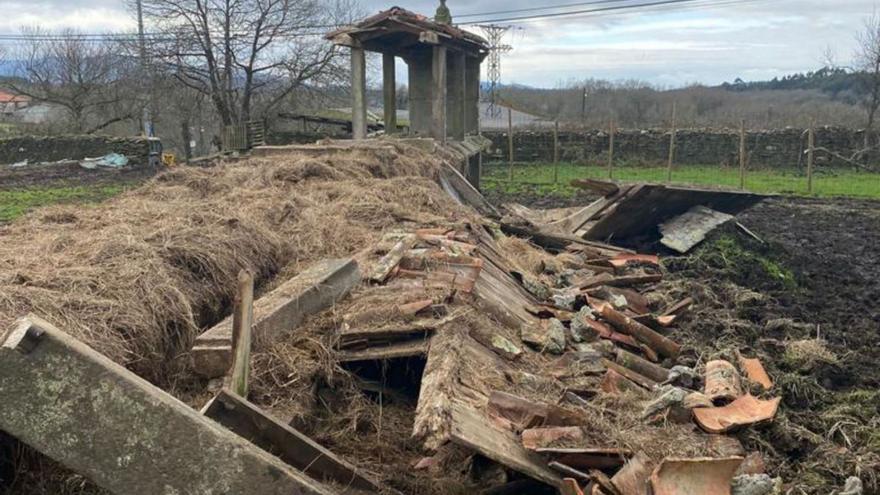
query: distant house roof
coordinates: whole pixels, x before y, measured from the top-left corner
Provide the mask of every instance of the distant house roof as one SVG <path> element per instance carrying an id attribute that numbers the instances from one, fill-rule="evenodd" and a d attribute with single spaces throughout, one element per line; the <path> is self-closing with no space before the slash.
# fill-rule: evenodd
<path id="1" fill-rule="evenodd" d="M 404 51 L 408 48 L 422 43 L 441 44 L 482 58 L 488 54 L 489 44 L 484 38 L 451 25 L 437 23 L 427 17 L 399 7 L 394 7 L 366 18 L 350 26 L 344 27 L 327 34 L 325 38 L 341 45 L 351 45 L 353 41 L 361 44 L 368 50 L 386 53 Z M 436 34 L 436 39 L 427 39 L 426 32 L 428 36 Z"/>
<path id="2" fill-rule="evenodd" d="M 17 103 L 25 103 L 30 101 L 29 97 L 22 95 L 16 95 L 8 92 L 0 91 L 0 104 Z"/>

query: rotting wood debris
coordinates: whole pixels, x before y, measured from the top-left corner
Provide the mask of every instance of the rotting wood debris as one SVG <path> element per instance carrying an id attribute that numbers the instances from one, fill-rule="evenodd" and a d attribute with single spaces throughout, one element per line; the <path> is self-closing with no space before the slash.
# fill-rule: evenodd
<path id="1" fill-rule="evenodd" d="M 765 484 L 770 494 L 779 484 L 764 473 L 760 453 L 747 451 L 727 432 L 773 420 L 779 401 L 773 397 L 772 382 L 757 360 L 744 356 L 736 362 L 710 361 L 702 370 L 678 365 L 681 345 L 665 336 L 678 320 L 689 317 L 690 299 L 660 307 L 652 293 L 664 274 L 661 259 L 585 238 L 582 224 L 554 230 L 559 220 L 522 217 L 525 211 L 511 208 L 504 219 L 472 215 L 454 223 L 434 222 L 392 229 L 346 264 L 357 263 L 360 280 L 348 296 L 335 300 L 349 289 L 333 291 L 332 360 L 356 373 L 375 362 L 382 368 L 378 378 L 364 375 L 357 383 L 367 397 L 399 404 L 412 411 L 411 435 L 423 448 L 423 458 L 412 463 L 413 469 L 440 480 L 451 459 L 464 456 L 468 481 L 487 493 L 539 493 L 544 486 L 565 493 L 619 494 L 660 493 L 726 493 L 746 479 Z M 296 429 L 302 418 L 278 418 L 224 389 L 205 409 L 205 414 L 307 475 L 341 493 L 405 491 L 363 471 L 382 472 L 381 467 L 339 458 Z M 418 394 L 396 389 L 391 375 L 402 373 L 394 366 L 411 359 L 424 359 L 424 369 L 417 378 Z M 4 338 L 2 353 L 20 352 L 21 344 L 39 349 L 40 331 Z M 278 303 L 279 294 L 270 292 L 254 305 L 270 312 L 290 306 Z M 255 346 L 268 347 L 284 333 L 274 331 L 255 335 Z M 327 307 L 323 303 L 299 308 L 294 325 Z M 445 186 L 461 189 L 460 176 L 447 165 Z M 15 435 L 14 428 L 27 428 L 0 413 L 0 427 Z M 476 191 L 458 191 L 457 199 L 470 203 Z M 313 455 L 318 467 L 299 455 Z M 290 441 L 304 445 L 292 453 Z"/>

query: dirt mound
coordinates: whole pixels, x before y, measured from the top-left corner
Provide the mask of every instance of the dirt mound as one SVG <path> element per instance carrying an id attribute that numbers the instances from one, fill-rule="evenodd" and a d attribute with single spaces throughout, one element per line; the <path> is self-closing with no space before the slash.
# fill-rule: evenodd
<path id="1" fill-rule="evenodd" d="M 65 206 L 42 209 L 13 224 L 0 228 L 0 326 L 6 329 L 15 318 L 34 311 L 111 358 L 158 384 L 168 385 L 171 371 L 184 365 L 185 354 L 200 329 L 226 315 L 239 269 L 250 269 L 262 283 L 277 273 L 288 275 L 321 258 L 348 256 L 374 243 L 389 226 L 410 222 L 428 226 L 437 221 L 454 221 L 467 213 L 438 189 L 432 180 L 444 158 L 443 153 L 431 155 L 405 145 L 377 143 L 364 146 L 254 159 L 202 169 L 179 168 L 160 175 L 145 186 L 97 207 Z"/>

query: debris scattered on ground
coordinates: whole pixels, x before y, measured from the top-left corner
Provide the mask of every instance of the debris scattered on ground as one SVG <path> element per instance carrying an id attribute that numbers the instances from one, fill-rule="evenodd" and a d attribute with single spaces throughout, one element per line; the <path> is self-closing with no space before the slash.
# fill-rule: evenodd
<path id="1" fill-rule="evenodd" d="M 174 390 L 195 406 L 214 396 L 204 413 L 287 463 L 284 470 L 372 492 L 448 493 L 451 488 L 501 493 L 516 485 L 590 493 L 727 493 L 741 484 L 763 485 L 764 477 L 735 482 L 737 474 L 762 475 L 761 451 L 744 448 L 740 437 L 777 419 L 780 397 L 761 361 L 741 357 L 752 349 L 729 348 L 725 355 L 697 357 L 676 332 L 700 306 L 693 297 L 671 297 L 661 289 L 667 273 L 661 258 L 605 243 L 626 229 L 593 238 L 592 229 L 657 226 L 660 216 L 636 220 L 639 200 L 657 207 L 670 217 L 688 210 L 695 201 L 675 189 L 658 186 L 609 186 L 600 207 L 574 213 L 580 224 L 568 217 L 536 216 L 521 210 L 502 217 L 464 182 L 440 147 L 437 158 L 417 149 L 382 142 L 339 146 L 343 167 L 313 150 L 308 158 L 266 159 L 216 170 L 167 172 L 142 191 L 118 199 L 115 208 L 139 214 L 81 223 L 88 231 L 63 230 L 72 243 L 54 246 L 64 255 L 48 257 L 52 275 L 76 271 L 47 290 L 47 275 L 21 259 L 0 277 L 15 291 L 4 308 L 41 310 L 112 359 L 184 387 Z M 207 344 L 219 344 L 222 357 L 205 378 L 225 374 L 235 343 L 225 329 L 220 343 L 205 338 L 232 324 L 223 320 L 240 269 L 249 269 L 262 283 L 254 307 L 252 375 L 248 398 L 211 390 L 189 362 L 178 363 L 174 380 L 158 363 L 197 344 L 186 360 L 196 357 Z M 105 290 L 91 289 L 89 301 L 104 293 L 104 304 L 91 312 L 81 310 L 82 300 L 40 305 L 84 278 L 123 287 L 111 302 Z M 200 219 L 171 208 L 156 212 L 168 225 L 153 221 L 142 211 L 177 193 L 187 205 L 207 204 Z M 761 197 L 707 192 L 696 195 L 722 209 L 742 209 Z M 107 263 L 87 270 L 81 245 L 91 234 Z M 5 230 L 7 237 L 26 238 L 44 229 L 38 216 Z M 141 255 L 140 280 L 112 272 L 128 262 L 132 251 Z M 146 225 L 156 230 L 147 237 L 107 238 L 107 226 L 130 233 Z M 788 343 L 793 364 L 816 366 L 805 357 L 806 344 Z M 139 322 L 145 333 L 132 343 L 133 329 L 118 321 Z M 307 451 L 324 460 L 313 465 L 299 455 Z M 12 416 L 0 414 L 0 427 L 15 426 Z M 51 241 L 37 236 L 36 242 L 52 254 Z M 312 277 L 310 266 L 335 266 Z M 340 265 L 354 267 L 336 280 Z M 158 300 L 150 289 L 166 288 Z M 346 262 L 321 261 L 345 256 Z M 114 248 L 128 251 L 112 257 Z"/>

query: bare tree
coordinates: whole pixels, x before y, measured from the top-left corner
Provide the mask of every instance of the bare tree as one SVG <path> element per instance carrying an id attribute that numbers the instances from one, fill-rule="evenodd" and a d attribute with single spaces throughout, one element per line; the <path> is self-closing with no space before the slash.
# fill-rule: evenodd
<path id="1" fill-rule="evenodd" d="M 863 30 L 856 35 L 858 46 L 855 59 L 863 95 L 862 102 L 867 114 L 865 134 L 865 149 L 873 146 L 873 136 L 877 113 L 880 108 L 880 16 L 875 14 L 864 20 Z"/>
<path id="2" fill-rule="evenodd" d="M 322 78 L 340 74 L 344 67 L 334 47 L 322 40 L 320 35 L 342 21 L 346 15 L 357 15 L 350 4 L 328 4 L 320 0 L 145 0 L 143 7 L 149 30 L 159 33 L 148 46 L 149 56 L 155 64 L 160 64 L 184 85 L 209 97 L 224 125 L 250 120 L 256 113 L 265 112 L 304 84 L 320 84 Z"/>
<path id="3" fill-rule="evenodd" d="M 117 52 L 113 42 L 86 38 L 70 30 L 52 34 L 36 29 L 22 30 L 30 39 L 20 45 L 10 56 L 17 60 L 16 77 L 6 80 L 3 85 L 14 93 L 28 97 L 35 102 L 49 104 L 62 108 L 67 113 L 68 129 L 80 133 L 95 133 L 115 123 L 136 118 L 136 104 L 133 105 L 130 75 L 131 60 Z"/>

